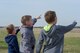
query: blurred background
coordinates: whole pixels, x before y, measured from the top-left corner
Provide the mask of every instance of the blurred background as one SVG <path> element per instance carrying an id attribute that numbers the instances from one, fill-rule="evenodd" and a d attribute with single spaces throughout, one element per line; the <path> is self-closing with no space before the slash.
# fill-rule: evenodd
<path id="1" fill-rule="evenodd" d="M 51 10 L 56 11 L 56 12 L 58 19 L 58 23 L 56 24 L 66 25 L 71 24 L 75 19 L 78 23 L 77 27 L 78 26 L 80 26 L 80 1 L 78 0 L 73 0 L 75 1 L 71 0 L 0 0 L 0 26 L 5 26 L 12 23 L 17 26 L 20 26 L 21 24 L 20 20 L 23 15 L 32 15 L 34 19 L 35 16 L 39 16 L 41 13 L 42 17 L 38 22 L 37 22 L 35 26 L 42 26 L 46 25 L 46 22 L 44 20 L 44 15 L 46 11 Z"/>

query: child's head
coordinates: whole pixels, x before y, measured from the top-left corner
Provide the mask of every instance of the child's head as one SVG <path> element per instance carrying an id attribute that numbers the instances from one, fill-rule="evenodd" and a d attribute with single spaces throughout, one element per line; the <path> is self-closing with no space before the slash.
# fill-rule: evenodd
<path id="1" fill-rule="evenodd" d="M 9 24 L 11 25 L 8 25 L 6 29 L 8 33 L 8 34 L 12 34 L 15 33 L 15 28 L 13 24 Z"/>
<path id="2" fill-rule="evenodd" d="M 57 20 L 57 17 L 55 11 L 47 11 L 45 14 L 45 21 L 49 24 L 56 24 Z"/>
<path id="3" fill-rule="evenodd" d="M 30 15 L 26 15 L 22 17 L 21 21 L 22 25 L 32 26 L 32 17 Z"/>

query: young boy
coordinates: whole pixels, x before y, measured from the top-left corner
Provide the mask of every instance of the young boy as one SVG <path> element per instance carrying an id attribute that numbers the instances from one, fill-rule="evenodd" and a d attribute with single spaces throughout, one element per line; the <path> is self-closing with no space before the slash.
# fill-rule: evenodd
<path id="1" fill-rule="evenodd" d="M 22 17 L 21 21 L 22 25 L 20 30 L 22 38 L 20 46 L 20 52 L 23 53 L 34 53 L 35 41 L 35 39 L 33 31 L 33 25 L 36 23 L 37 19 L 40 19 L 40 16 L 33 19 L 32 18 L 30 15 L 26 15 Z"/>
<path id="2" fill-rule="evenodd" d="M 44 46 L 43 53 L 63 53 L 64 41 L 64 34 L 68 32 L 74 28 L 77 23 L 78 22 L 74 22 L 70 25 L 66 26 L 56 25 L 57 21 L 57 17 L 55 11 L 47 11 L 45 14 L 45 20 L 48 24 L 48 25 L 44 27 L 44 28 L 41 32 L 37 45 L 36 49 L 36 53 L 40 53 L 42 48 L 43 42 L 45 45 Z"/>
<path id="3" fill-rule="evenodd" d="M 16 34 L 18 34 L 16 32 L 13 24 L 9 24 L 11 25 L 8 25 L 6 29 L 8 33 L 8 34 L 5 38 L 5 40 L 8 45 L 8 53 L 19 53 L 19 48 L 17 38 Z"/>

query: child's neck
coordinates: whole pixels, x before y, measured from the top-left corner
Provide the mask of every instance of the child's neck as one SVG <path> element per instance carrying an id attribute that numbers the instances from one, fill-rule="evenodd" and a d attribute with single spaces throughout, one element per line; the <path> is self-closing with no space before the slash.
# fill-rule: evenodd
<path id="1" fill-rule="evenodd" d="M 27 25 L 22 25 L 22 27 L 31 27 L 33 26 Z"/>
<path id="2" fill-rule="evenodd" d="M 51 23 L 47 25 L 52 25 L 50 26 L 54 25 L 53 26 L 56 24 Z"/>
<path id="3" fill-rule="evenodd" d="M 7 34 L 10 35 L 14 35 L 12 34 Z"/>

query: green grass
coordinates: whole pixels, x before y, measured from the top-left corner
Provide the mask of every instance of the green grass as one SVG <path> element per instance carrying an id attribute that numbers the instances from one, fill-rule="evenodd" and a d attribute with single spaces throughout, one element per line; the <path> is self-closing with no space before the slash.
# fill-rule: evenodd
<path id="1" fill-rule="evenodd" d="M 64 53 L 80 53 L 80 37 L 72 37 L 68 38 L 65 38 L 64 51 Z"/>
<path id="2" fill-rule="evenodd" d="M 72 30 L 75 32 L 70 32 L 65 35 L 64 48 L 64 53 L 80 53 L 80 33 L 78 32 L 77 34 L 76 30 Z M 4 39 L 7 34 L 5 29 L 0 29 L 0 53 L 7 53 L 7 44 L 6 44 Z M 41 28 L 40 30 L 40 28 L 36 28 L 35 30 L 34 28 L 34 33 L 37 41 Z M 19 32 L 18 37 L 19 43 L 21 38 L 21 37 Z"/>

